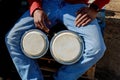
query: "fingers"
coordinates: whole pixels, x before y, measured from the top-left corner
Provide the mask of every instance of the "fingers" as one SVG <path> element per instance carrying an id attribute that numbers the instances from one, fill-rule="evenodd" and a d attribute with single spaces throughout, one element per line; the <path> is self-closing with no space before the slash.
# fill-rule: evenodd
<path id="1" fill-rule="evenodd" d="M 83 14 L 79 14 L 76 19 L 75 22 L 76 26 L 81 26 L 83 22 L 87 19 L 87 14 L 81 15 Z"/>
<path id="2" fill-rule="evenodd" d="M 88 23 L 92 21 L 92 19 L 87 19 L 86 21 L 82 23 L 82 26 L 84 26 L 88 24 Z"/>
<path id="3" fill-rule="evenodd" d="M 42 10 L 38 10 L 40 9 L 36 10 L 35 9 L 34 16 L 34 22 L 36 27 L 48 33 L 49 31 L 49 30 L 46 25 L 47 24 L 45 23 L 50 24 L 50 21 L 49 21 L 47 16 L 45 12 Z"/>
<path id="4" fill-rule="evenodd" d="M 35 22 L 35 26 L 40 29 L 46 32 L 47 33 L 49 33 L 49 30 L 46 26 L 45 22 L 42 20 L 43 21 Z"/>
<path id="5" fill-rule="evenodd" d="M 81 14 L 79 13 L 76 18 L 75 21 L 75 25 L 78 27 L 87 25 L 92 19 L 86 14 Z"/>
<path id="6" fill-rule="evenodd" d="M 47 33 L 49 33 L 49 30 L 46 25 L 44 21 L 43 20 L 40 24 L 41 26 L 42 31 L 43 30 Z"/>
<path id="7" fill-rule="evenodd" d="M 75 20 L 76 22 L 81 18 L 82 14 L 78 14 Z"/>
<path id="8" fill-rule="evenodd" d="M 47 16 L 45 20 L 47 24 L 51 25 L 51 22 L 48 18 Z"/>
<path id="9" fill-rule="evenodd" d="M 76 19 L 75 20 L 75 25 L 78 27 L 87 25 L 89 23 L 94 19 L 95 19 L 96 13 L 94 13 L 91 9 L 87 7 L 84 7 L 78 10 L 76 15 L 77 15 Z"/>

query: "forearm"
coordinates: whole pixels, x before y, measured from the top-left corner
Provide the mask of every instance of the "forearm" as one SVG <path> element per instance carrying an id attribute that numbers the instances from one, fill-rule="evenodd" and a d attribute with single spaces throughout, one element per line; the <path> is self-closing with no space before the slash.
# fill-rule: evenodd
<path id="1" fill-rule="evenodd" d="M 31 16 L 35 10 L 38 9 L 42 9 L 42 0 L 28 0 L 30 12 Z M 98 0 L 96 0 L 92 3 L 94 4 L 100 9 L 108 3 L 109 3 L 110 0 L 100 0 L 102 1 Z M 87 4 L 89 0 L 64 0 L 67 2 L 75 4 L 78 3 L 83 3 Z"/>

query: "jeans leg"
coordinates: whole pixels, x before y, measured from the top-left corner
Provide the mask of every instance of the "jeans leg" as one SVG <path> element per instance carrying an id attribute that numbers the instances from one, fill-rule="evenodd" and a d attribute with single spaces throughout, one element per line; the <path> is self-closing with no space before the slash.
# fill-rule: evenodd
<path id="1" fill-rule="evenodd" d="M 30 29 L 34 29 L 35 27 L 33 20 L 33 19 L 34 18 L 30 17 L 29 12 L 28 10 L 17 22 L 14 26 L 9 32 L 6 36 L 5 39 L 6 44 L 9 52 L 14 64 L 15 64 L 15 66 L 22 80 L 43 80 L 43 77 L 40 70 L 39 69 L 39 68 L 36 62 L 33 60 L 25 56 L 21 50 L 21 46 L 20 44 L 21 38 L 23 34 L 26 31 Z"/>
<path id="2" fill-rule="evenodd" d="M 68 4 L 61 9 L 61 14 L 63 17 L 62 16 L 61 20 L 69 30 L 75 31 L 77 33 L 83 38 L 84 44 L 84 52 L 82 57 L 79 61 L 74 64 L 70 65 L 63 65 L 59 70 L 54 76 L 55 80 L 76 80 L 83 74 L 93 65 L 99 60 L 100 60 L 104 53 L 106 48 L 104 42 L 101 32 L 100 28 L 98 24 L 97 20 L 94 20 L 86 26 L 78 28 L 76 27 L 74 23 L 76 15 L 75 14 L 76 11 L 80 8 L 86 6 L 82 4 L 72 5 Z"/>
<path id="3" fill-rule="evenodd" d="M 25 56 L 21 50 L 20 43 L 21 38 L 22 36 L 25 32 L 26 31 L 30 29 L 34 29 L 35 27 L 34 22 L 32 16 L 31 18 L 28 10 L 17 22 L 7 35 L 6 34 L 5 40 L 6 44 L 12 59 L 19 74 L 22 79 L 23 80 L 43 80 L 43 77 L 40 70 L 39 71 L 39 66 L 37 65 L 35 61 Z M 52 1 L 47 0 L 43 0 L 42 3 L 42 5 L 43 9 L 48 16 L 49 20 L 51 21 L 51 25 L 48 25 L 46 26 L 50 28 L 57 23 L 56 19 L 56 17 L 57 19 L 56 14 L 58 14 L 58 1 L 56 0 L 50 0 Z"/>

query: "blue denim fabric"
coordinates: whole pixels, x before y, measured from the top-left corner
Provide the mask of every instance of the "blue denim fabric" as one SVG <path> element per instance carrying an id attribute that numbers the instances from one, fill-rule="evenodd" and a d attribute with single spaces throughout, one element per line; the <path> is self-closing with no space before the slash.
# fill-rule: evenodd
<path id="1" fill-rule="evenodd" d="M 93 65 L 99 60 L 100 60 L 103 55 L 106 48 L 104 42 L 100 28 L 96 19 L 94 20 L 86 26 L 78 28 L 75 26 L 74 22 L 76 15 L 76 11 L 82 7 L 87 6 L 84 4 L 70 4 L 66 3 L 61 0 L 43 0 L 43 8 L 46 13 L 47 13 L 48 17 L 52 24 L 51 26 L 48 26 L 49 28 L 56 24 L 59 21 L 63 23 L 68 29 L 76 32 L 83 38 L 84 42 L 84 46 L 85 46 L 83 55 L 81 59 L 76 63 L 71 65 L 64 65 L 55 73 L 54 78 L 56 80 L 76 80 L 84 73 Z M 22 80 L 43 80 L 43 76 L 40 69 L 39 68 L 38 64 L 35 61 L 35 60 L 29 58 L 24 55 L 21 49 L 20 41 L 22 36 L 25 32 L 26 31 L 31 29 L 35 29 L 35 25 L 34 24 L 33 19 L 30 15 L 28 10 L 16 23 L 12 29 L 10 30 L 6 36 L 5 41 L 10 54 L 12 59 L 19 74 Z"/>
<path id="2" fill-rule="evenodd" d="M 97 19 L 99 24 L 101 28 L 101 32 L 104 33 L 104 30 L 106 26 L 105 17 L 106 13 L 105 15 L 105 7 L 101 9 L 99 13 L 98 11 Z"/>

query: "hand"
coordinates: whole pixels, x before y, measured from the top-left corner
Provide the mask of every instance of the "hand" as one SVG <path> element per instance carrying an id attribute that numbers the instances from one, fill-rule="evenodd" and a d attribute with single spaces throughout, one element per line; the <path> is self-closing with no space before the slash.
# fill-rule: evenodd
<path id="1" fill-rule="evenodd" d="M 47 33 L 49 33 L 49 29 L 47 28 L 46 23 L 50 25 L 51 24 L 47 16 L 43 10 L 41 10 L 37 9 L 37 11 L 36 9 L 33 15 L 34 17 L 34 22 L 36 27 L 46 32 Z"/>
<path id="2" fill-rule="evenodd" d="M 77 27 L 84 26 L 91 22 L 92 20 L 96 18 L 98 12 L 91 8 L 85 7 L 83 8 L 81 8 L 81 9 L 77 11 L 77 16 L 75 20 L 75 24 Z"/>

